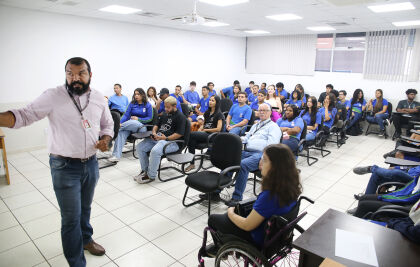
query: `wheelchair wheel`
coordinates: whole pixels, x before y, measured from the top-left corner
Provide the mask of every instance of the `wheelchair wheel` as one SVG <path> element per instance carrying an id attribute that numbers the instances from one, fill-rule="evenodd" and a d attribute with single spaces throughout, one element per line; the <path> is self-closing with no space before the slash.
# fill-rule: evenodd
<path id="1" fill-rule="evenodd" d="M 300 252 L 297 250 L 293 249 L 289 249 L 286 255 L 278 261 L 276 262 L 275 266 L 282 267 L 286 267 L 293 266 L 297 267 L 299 264 L 299 258 Z"/>
<path id="2" fill-rule="evenodd" d="M 261 267 L 272 266 L 262 254 L 256 248 L 251 245 L 235 241 L 237 242 L 230 242 L 222 246 L 219 250 L 216 256 L 215 266 L 219 267 L 222 266 L 250 266 Z"/>

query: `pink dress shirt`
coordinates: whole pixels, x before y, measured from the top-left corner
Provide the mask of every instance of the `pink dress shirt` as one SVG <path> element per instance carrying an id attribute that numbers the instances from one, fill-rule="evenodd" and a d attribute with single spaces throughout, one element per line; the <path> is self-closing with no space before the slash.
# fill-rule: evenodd
<path id="1" fill-rule="evenodd" d="M 74 103 L 70 97 L 65 86 L 63 85 L 52 89 L 48 89 L 30 104 L 24 108 L 20 109 L 11 110 L 17 119 L 13 128 L 18 128 L 29 125 L 48 116 L 49 121 L 48 136 L 48 149 L 49 153 L 75 158 L 87 158 L 95 154 L 97 150 L 94 146 L 101 136 L 106 135 L 113 137 L 114 131 L 114 125 L 112 117 L 105 98 L 100 92 L 90 88 L 90 95 L 88 107 L 83 111 L 83 117 L 88 120 L 91 128 L 86 130 L 82 125 L 82 119 L 80 114 Z M 79 96 L 75 95 L 74 97 L 77 103 L 81 105 L 82 109 L 86 106 L 89 92 Z"/>

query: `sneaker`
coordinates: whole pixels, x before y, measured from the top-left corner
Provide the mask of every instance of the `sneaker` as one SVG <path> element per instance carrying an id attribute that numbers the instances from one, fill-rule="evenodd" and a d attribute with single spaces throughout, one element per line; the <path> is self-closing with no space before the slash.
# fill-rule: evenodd
<path id="1" fill-rule="evenodd" d="M 355 174 L 362 175 L 369 173 L 371 173 L 371 167 L 373 166 L 367 166 L 363 167 L 357 167 L 353 169 L 353 171 Z"/>
<path id="2" fill-rule="evenodd" d="M 230 200 L 225 202 L 226 205 L 230 207 L 235 207 L 240 201 L 241 200 L 232 199 Z"/>
<path id="3" fill-rule="evenodd" d="M 142 176 L 136 178 L 137 183 L 142 184 L 144 184 L 149 183 L 154 181 L 154 179 L 152 179 L 146 174 Z"/>
<path id="4" fill-rule="evenodd" d="M 358 194 L 354 194 L 354 198 L 357 200 L 360 200 L 364 195 L 364 193 L 360 193 Z"/>
<path id="5" fill-rule="evenodd" d="M 395 138 L 397 139 L 401 137 L 401 133 L 397 132 L 395 132 L 394 137 Z"/>
<path id="6" fill-rule="evenodd" d="M 354 215 L 357 210 L 357 207 L 355 207 L 355 208 L 347 210 L 346 213 L 350 215 Z"/>
<path id="7" fill-rule="evenodd" d="M 196 167 L 195 166 L 194 164 L 190 164 L 190 165 L 186 167 L 184 171 L 187 172 L 191 171 L 192 170 Z"/>
<path id="8" fill-rule="evenodd" d="M 120 159 L 114 156 L 111 157 L 107 159 L 111 162 L 118 162 Z"/>
<path id="9" fill-rule="evenodd" d="M 388 157 L 395 157 L 395 156 L 397 152 L 397 150 L 393 150 L 393 151 L 387 153 L 382 156 L 386 159 Z"/>
<path id="10" fill-rule="evenodd" d="M 210 197 L 211 201 L 221 201 L 221 199 L 219 193 L 213 192 L 214 193 L 210 193 Z M 199 194 L 199 198 L 203 200 L 208 200 L 208 195 L 205 193 L 201 194 Z"/>
<path id="11" fill-rule="evenodd" d="M 380 130 L 379 134 L 377 135 L 381 137 L 385 135 L 385 130 Z"/>
<path id="12" fill-rule="evenodd" d="M 140 171 L 142 172 L 138 175 L 133 177 L 133 180 L 136 181 L 138 180 L 136 179 L 140 179 L 146 175 L 146 172 L 144 171 Z"/>

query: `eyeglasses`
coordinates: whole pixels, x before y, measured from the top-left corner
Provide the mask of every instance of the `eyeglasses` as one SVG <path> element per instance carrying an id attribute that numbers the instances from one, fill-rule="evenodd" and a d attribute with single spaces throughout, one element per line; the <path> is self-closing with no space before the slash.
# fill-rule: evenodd
<path id="1" fill-rule="evenodd" d="M 269 112 L 271 110 L 259 110 L 259 112 Z"/>

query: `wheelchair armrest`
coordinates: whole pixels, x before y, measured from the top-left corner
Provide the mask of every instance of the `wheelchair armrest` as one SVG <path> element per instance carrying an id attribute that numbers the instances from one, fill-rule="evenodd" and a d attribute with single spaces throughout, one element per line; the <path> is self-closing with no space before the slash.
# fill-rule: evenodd
<path id="1" fill-rule="evenodd" d="M 372 214 L 370 217 L 371 220 L 374 220 L 380 216 L 386 215 L 387 216 L 391 216 L 394 218 L 408 217 L 409 215 L 408 213 L 403 211 L 392 209 L 380 209 Z"/>
<path id="2" fill-rule="evenodd" d="M 305 200 L 311 203 L 312 204 L 313 204 L 316 202 L 311 199 L 307 197 L 302 195 L 303 196 L 300 196 L 298 200 L 298 204 L 300 205 L 301 201 L 304 200 Z"/>
<path id="3" fill-rule="evenodd" d="M 302 233 L 306 232 L 305 231 L 300 225 L 296 224 L 294 228 L 299 232 Z"/>
<path id="4" fill-rule="evenodd" d="M 166 151 L 166 149 L 170 144 L 177 143 L 183 144 L 186 142 L 183 140 L 172 140 L 174 141 L 169 141 L 164 145 L 163 150 L 163 155 L 166 156 L 168 155 Z"/>
<path id="5" fill-rule="evenodd" d="M 400 166 L 419 166 L 420 164 L 420 162 L 413 161 L 409 160 L 400 159 L 398 158 L 388 157 L 385 159 L 385 163 Z"/>
<path id="6" fill-rule="evenodd" d="M 406 186 L 406 184 L 405 183 L 397 182 L 386 182 L 381 184 L 377 187 L 376 194 L 380 194 L 381 189 L 384 187 L 388 187 L 395 186 L 399 188 Z"/>

